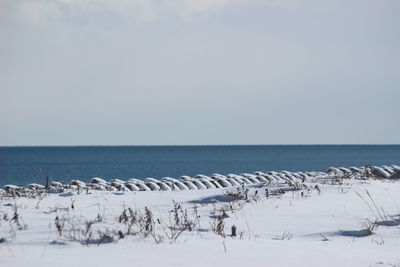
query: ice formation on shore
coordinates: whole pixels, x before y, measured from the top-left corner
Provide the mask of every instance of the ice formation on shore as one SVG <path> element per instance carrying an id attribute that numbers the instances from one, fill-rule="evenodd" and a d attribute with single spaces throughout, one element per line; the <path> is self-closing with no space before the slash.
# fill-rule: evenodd
<path id="1" fill-rule="evenodd" d="M 51 181 L 47 186 L 34 183 L 28 185 L 24 187 L 8 184 L 4 186 L 1 190 L 19 192 L 27 192 L 40 189 L 47 189 L 49 193 L 63 193 L 66 189 L 87 190 L 116 191 L 168 191 L 191 190 L 199 190 L 241 186 L 244 185 L 264 185 L 273 183 L 284 184 L 290 184 L 302 182 L 314 182 L 320 179 L 328 178 L 338 176 L 361 175 L 378 178 L 387 179 L 400 179 L 400 167 L 396 165 L 387 166 L 379 166 L 352 167 L 348 168 L 342 167 L 331 167 L 325 172 L 298 172 L 280 171 L 282 172 L 270 171 L 267 172 L 257 171 L 253 173 L 231 174 L 224 175 L 216 173 L 210 176 L 199 174 L 192 177 L 184 175 L 178 179 L 170 177 L 165 177 L 160 179 L 150 178 L 146 178 L 143 180 L 131 178 L 126 181 L 115 178 L 110 181 L 97 177 L 92 178 L 88 183 L 78 180 L 70 180 L 69 185 L 58 181 Z"/>

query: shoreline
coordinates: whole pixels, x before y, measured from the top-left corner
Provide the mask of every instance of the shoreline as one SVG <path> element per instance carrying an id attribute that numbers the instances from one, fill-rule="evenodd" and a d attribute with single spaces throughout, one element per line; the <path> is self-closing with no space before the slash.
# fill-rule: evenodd
<path id="1" fill-rule="evenodd" d="M 93 177 L 88 183 L 75 179 L 70 179 L 69 183 L 65 184 L 61 181 L 53 181 L 49 176 L 45 185 L 41 184 L 33 183 L 21 187 L 13 184 L 8 184 L 3 186 L 3 190 L 24 193 L 37 190 L 44 191 L 48 193 L 61 193 L 67 190 L 89 190 L 112 191 L 168 191 L 191 190 L 197 190 L 244 186 L 257 185 L 266 186 L 272 183 L 290 183 L 315 182 L 321 179 L 345 178 L 352 177 L 360 179 L 376 178 L 387 179 L 396 179 L 400 178 L 400 166 L 396 165 L 370 166 L 367 165 L 363 167 L 331 167 L 325 172 L 298 172 L 280 171 L 282 172 L 271 171 L 267 172 L 257 171 L 253 173 L 231 174 L 224 175 L 220 174 L 214 174 L 210 176 L 199 174 L 192 177 L 185 175 L 179 178 L 165 177 L 160 179 L 150 178 L 141 179 L 131 178 L 126 181 L 116 178 L 107 181 L 99 177 Z"/>

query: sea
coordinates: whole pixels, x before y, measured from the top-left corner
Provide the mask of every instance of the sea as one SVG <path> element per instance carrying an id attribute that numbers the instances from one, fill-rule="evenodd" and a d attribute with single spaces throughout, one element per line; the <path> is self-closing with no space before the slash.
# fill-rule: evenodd
<path id="1" fill-rule="evenodd" d="M 216 173 L 225 174 L 232 173 L 236 174 L 260 171 L 326 171 L 330 166 L 343 167 L 374 165 L 400 165 L 400 145 L 231 145 L 221 146 L 77 146 L 43 147 L 0 147 L 0 186 L 7 184 L 13 184 L 21 186 L 31 183 L 39 183 L 44 184 L 46 175 L 53 180 L 67 182 L 71 179 L 77 179 L 87 182 L 93 177 L 99 177 L 109 180 L 113 178 L 118 178 L 124 180 L 131 178 L 143 179 L 147 177 L 158 178 L 167 177 L 179 177 L 183 175 L 193 176 L 197 174 L 210 175 Z"/>

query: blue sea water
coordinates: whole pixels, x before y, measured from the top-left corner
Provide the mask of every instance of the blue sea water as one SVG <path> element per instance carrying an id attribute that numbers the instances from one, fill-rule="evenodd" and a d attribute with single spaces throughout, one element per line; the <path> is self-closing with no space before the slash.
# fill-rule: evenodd
<path id="1" fill-rule="evenodd" d="M 91 177 L 101 177 L 106 179 L 117 178 L 123 179 L 132 178 L 142 179 L 148 177 L 160 178 L 165 176 L 176 177 L 187 175 L 219 173 L 223 174 L 273 170 L 304 171 L 324 171 L 331 166 L 352 166 L 400 164 L 400 145 L 264 145 L 260 146 L 124 146 L 114 147 L 110 146 L 90 147 L 0 147 L 0 186 L 7 184 L 25 185 L 31 183 L 44 183 L 44 178 L 47 173 L 53 180 L 67 181 L 71 179 L 79 179 L 85 181 L 89 181 Z"/>

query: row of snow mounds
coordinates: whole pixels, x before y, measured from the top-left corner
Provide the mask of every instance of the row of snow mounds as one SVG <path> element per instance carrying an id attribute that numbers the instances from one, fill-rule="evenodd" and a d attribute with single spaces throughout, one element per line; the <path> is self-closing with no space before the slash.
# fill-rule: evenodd
<path id="1" fill-rule="evenodd" d="M 77 186 L 84 188 L 89 188 L 99 190 L 138 191 L 168 191 L 191 190 L 198 190 L 211 189 L 240 186 L 245 185 L 257 185 L 271 183 L 287 183 L 289 182 L 294 183 L 313 180 L 316 176 L 327 175 L 324 173 L 311 172 L 307 173 L 295 173 L 285 171 L 281 172 L 268 172 L 270 173 L 257 172 L 253 174 L 244 173 L 240 175 L 234 174 L 223 175 L 221 174 L 214 174 L 210 176 L 199 174 L 193 177 L 189 176 L 182 176 L 178 179 L 170 177 L 165 177 L 161 179 L 150 178 L 146 178 L 143 180 L 132 178 L 125 181 L 118 179 L 113 179 L 109 182 L 97 177 L 91 179 L 91 182 L 86 184 L 78 180 L 71 181 L 71 184 Z"/>
<path id="2" fill-rule="evenodd" d="M 397 164 L 388 166 L 384 165 L 379 167 L 375 166 L 357 167 L 330 167 L 327 172 L 293 172 L 285 171 L 277 172 L 273 171 L 265 172 L 258 171 L 253 173 L 231 174 L 224 175 L 220 174 L 214 174 L 210 176 L 200 174 L 193 176 L 182 176 L 179 178 L 166 177 L 159 179 L 151 178 L 147 178 L 143 180 L 132 178 L 125 181 L 117 178 L 107 181 L 99 177 L 95 177 L 88 183 L 78 180 L 71 180 L 69 184 L 55 181 L 50 184 L 48 188 L 42 185 L 33 183 L 25 187 L 19 187 L 15 185 L 5 185 L 2 190 L 17 192 L 26 192 L 38 190 L 45 190 L 50 193 L 61 193 L 68 189 L 84 190 L 119 191 L 168 191 L 191 190 L 199 190 L 241 186 L 245 185 L 294 184 L 302 182 L 315 182 L 321 179 L 330 179 L 332 176 L 362 174 L 368 173 L 375 177 L 386 179 L 400 179 L 400 168 Z"/>
<path id="3" fill-rule="evenodd" d="M 259 171 L 252 174 L 249 173 L 221 175 L 223 174 L 214 174 L 210 176 L 200 174 L 193 176 L 182 176 L 179 178 L 165 177 L 160 179 L 148 178 L 141 180 L 134 178 L 129 179 L 126 181 L 119 179 L 114 179 L 107 181 L 99 177 L 95 177 L 88 183 L 78 180 L 72 180 L 67 185 L 60 182 L 52 182 L 46 190 L 50 193 L 61 193 L 68 189 L 85 190 L 118 191 L 168 191 L 191 190 L 199 190 L 252 185 L 283 184 L 293 184 L 303 182 L 312 182 L 322 177 L 328 176 L 323 172 L 291 172 L 287 171 L 275 172 L 276 171 L 264 172 Z M 2 188 L 7 191 L 19 191 L 24 192 L 38 190 L 44 190 L 45 186 L 37 184 L 30 184 L 25 187 L 20 187 L 13 185 L 6 185 Z"/>
<path id="4" fill-rule="evenodd" d="M 400 179 L 400 166 L 396 165 L 392 165 L 388 166 L 384 165 L 379 167 L 377 166 L 354 167 L 347 168 L 343 167 L 331 167 L 329 168 L 327 173 L 331 174 L 348 175 L 355 174 L 368 173 L 376 177 L 386 179 Z"/>

